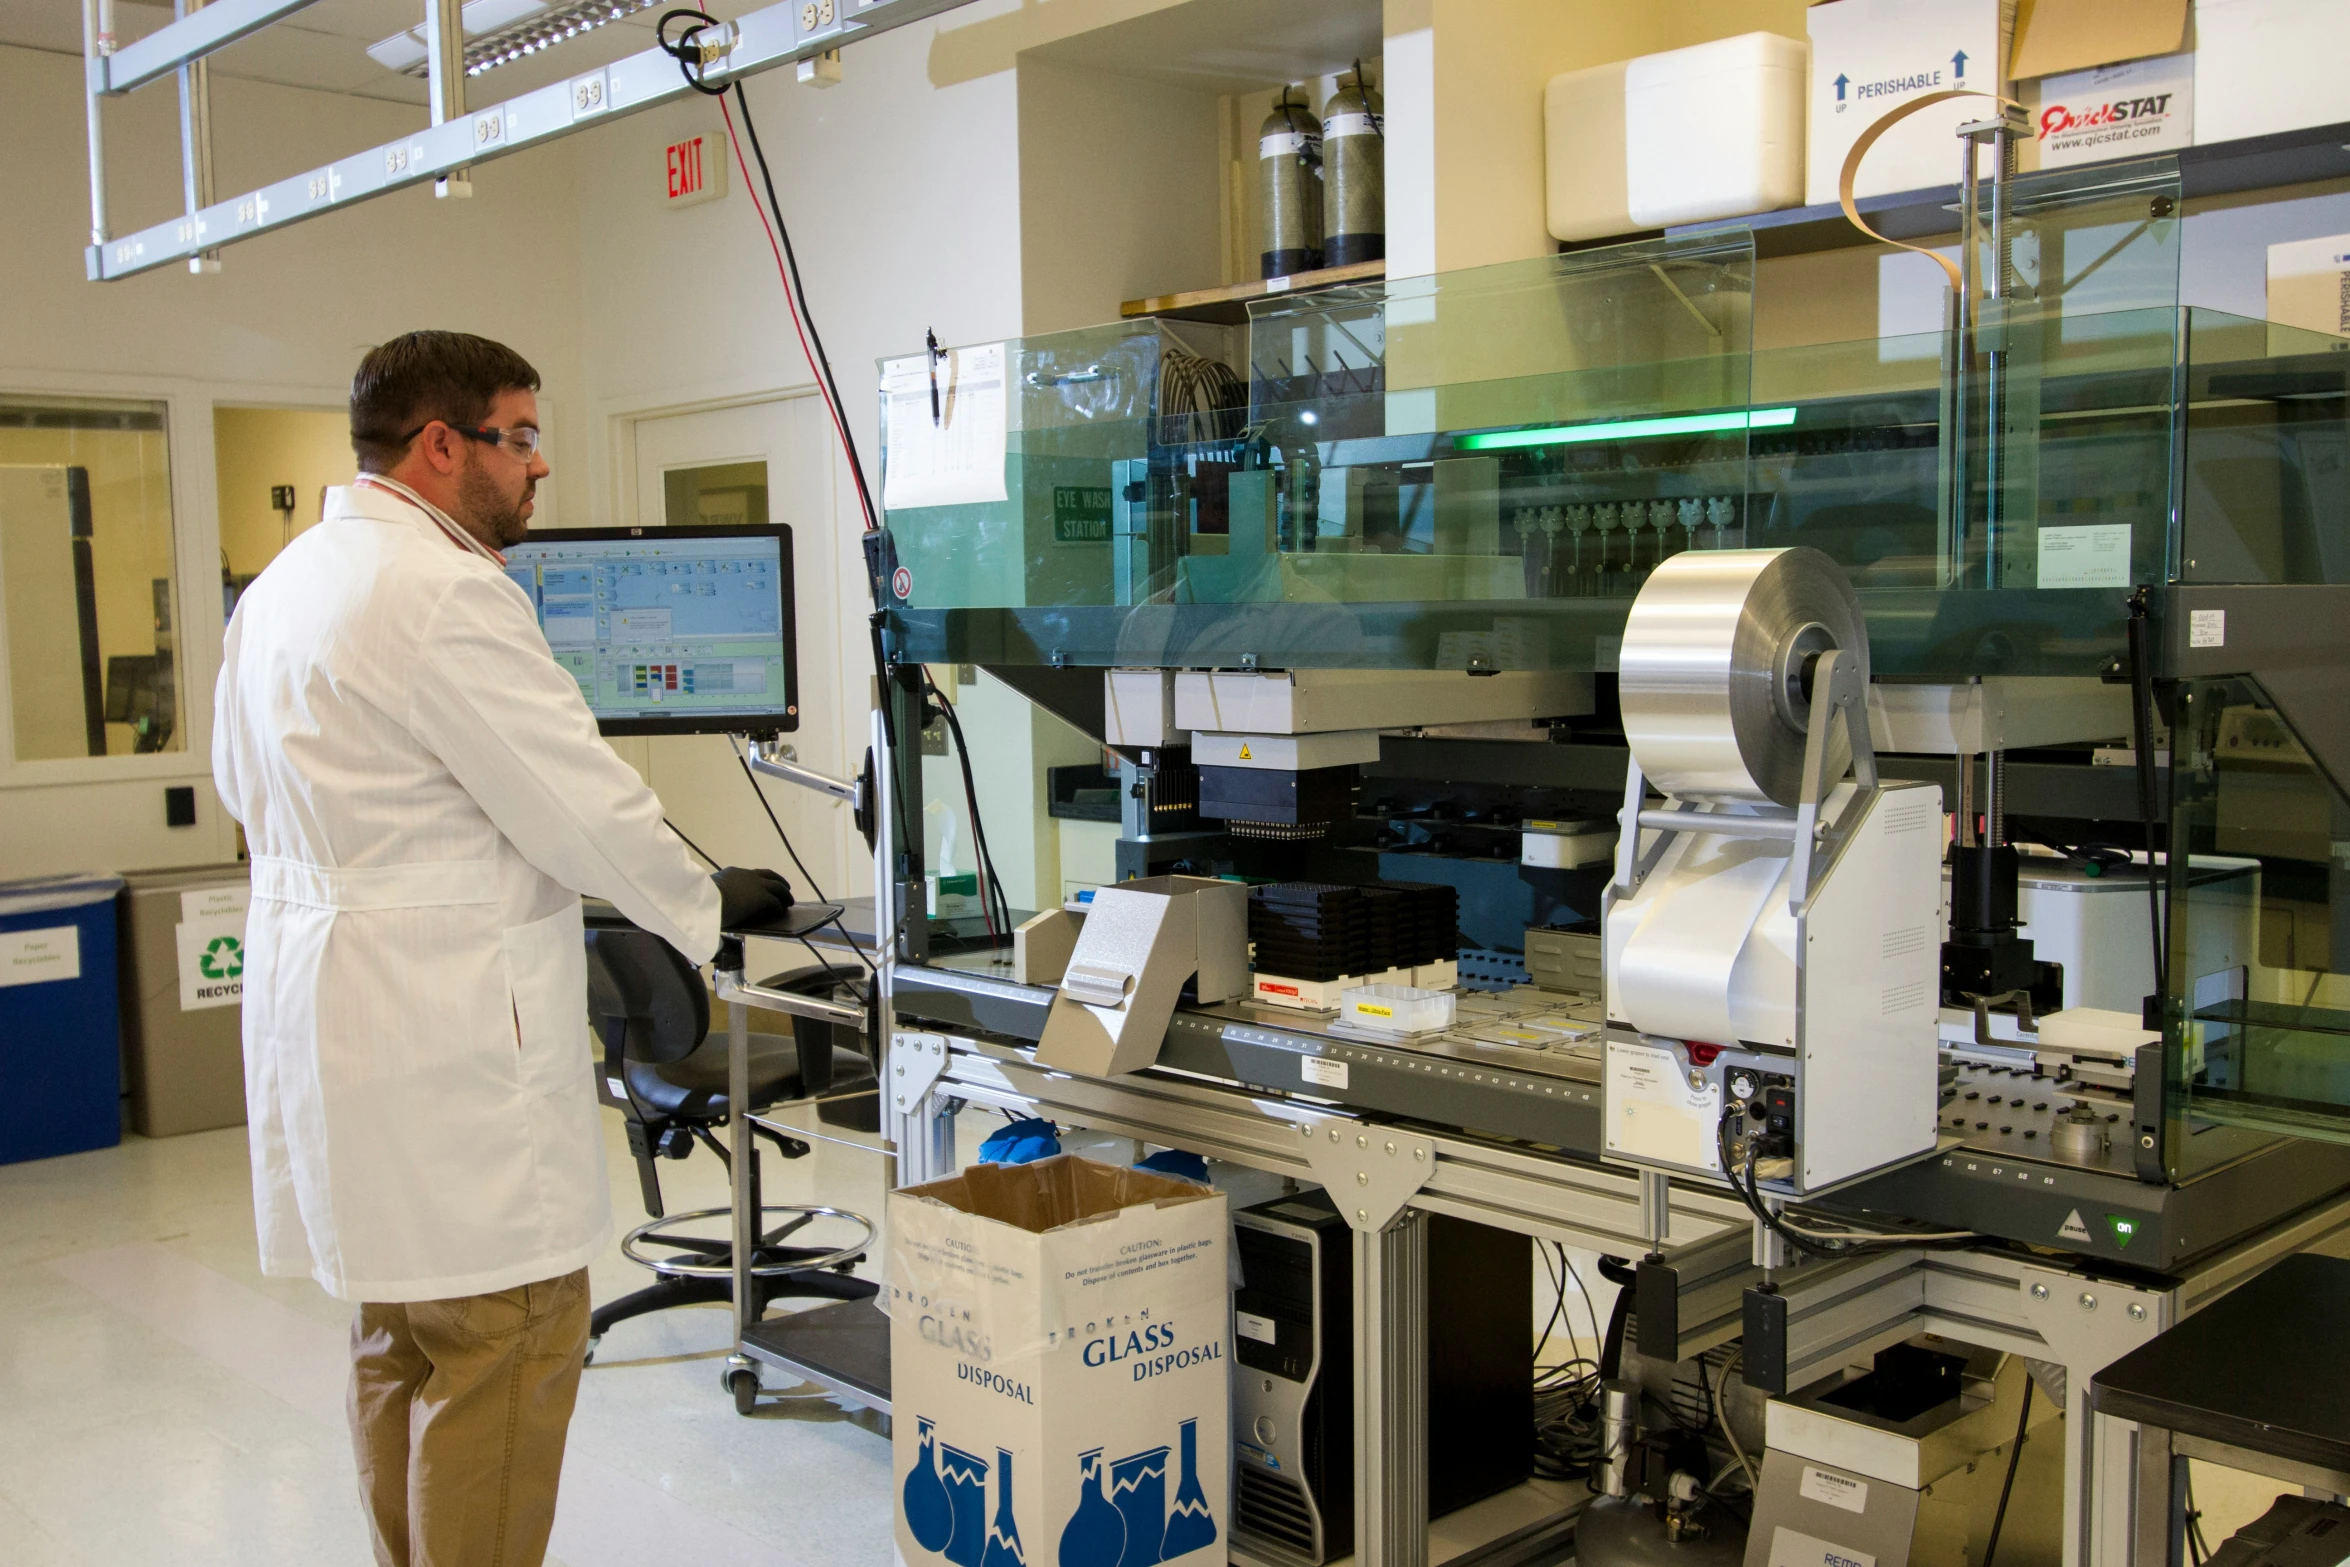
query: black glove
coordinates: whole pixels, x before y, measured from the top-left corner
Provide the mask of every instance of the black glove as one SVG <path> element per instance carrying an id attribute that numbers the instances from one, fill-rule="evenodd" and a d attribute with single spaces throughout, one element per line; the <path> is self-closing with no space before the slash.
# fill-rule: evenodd
<path id="1" fill-rule="evenodd" d="M 712 879 L 722 897 L 721 929 L 732 931 L 773 923 L 785 916 L 793 901 L 792 888 L 786 879 L 772 869 L 729 867 L 714 872 Z"/>

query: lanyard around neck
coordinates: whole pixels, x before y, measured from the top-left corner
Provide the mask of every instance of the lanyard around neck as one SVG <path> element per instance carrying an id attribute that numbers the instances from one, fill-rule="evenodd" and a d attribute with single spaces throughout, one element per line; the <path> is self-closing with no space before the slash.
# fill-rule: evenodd
<path id="1" fill-rule="evenodd" d="M 357 478 L 357 483 L 382 490 L 408 502 L 416 507 L 457 545 L 502 567 L 506 564 L 503 554 L 487 547 L 458 525 L 443 512 L 404 484 L 381 475 L 365 474 Z"/>

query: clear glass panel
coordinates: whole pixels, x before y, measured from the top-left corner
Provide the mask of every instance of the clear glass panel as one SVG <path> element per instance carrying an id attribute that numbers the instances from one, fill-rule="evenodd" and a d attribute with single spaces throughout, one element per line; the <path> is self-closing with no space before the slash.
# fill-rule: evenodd
<path id="1" fill-rule="evenodd" d="M 899 621 L 910 655 L 934 661 L 1366 666 L 1611 668 L 1626 604 L 1655 562 L 1682 548 L 1813 545 L 1845 564 L 1861 594 L 1880 673 L 1924 677 L 2099 674 L 2122 651 L 2128 591 L 2213 568 L 2180 542 L 2215 527 L 2264 542 L 2260 568 L 2231 564 L 2227 580 L 2316 580 L 2350 561 L 2340 540 L 2339 429 L 2320 429 L 2313 337 L 2178 309 L 2178 172 L 2159 160 L 2019 178 L 1980 223 L 1975 253 L 1984 296 L 1965 355 L 1946 332 L 1752 351 L 1752 237 L 1740 228 L 1253 303 L 1244 342 L 1178 342 L 1172 324 L 1138 323 L 1021 342 L 1003 504 L 890 514 L 917 591 Z M 2265 376 L 2280 395 L 2246 415 L 2245 376 Z"/>
<path id="2" fill-rule="evenodd" d="M 1265 662 L 1390 667 L 1594 666 L 1644 571 L 1673 549 L 1738 542 L 1744 511 L 1752 247 L 1745 234 L 1631 246 L 1272 302 L 1256 309 L 1245 339 L 1185 323 L 1136 323 L 1014 343 L 1004 503 L 891 511 L 890 525 L 916 589 L 903 625 L 914 657 L 992 662 Z"/>
<path id="3" fill-rule="evenodd" d="M 2179 581 L 2226 583 L 2341 583 L 2350 580 L 2350 423 L 2345 422 L 2345 399 L 2350 393 L 2350 340 L 2284 325 L 2194 309 L 2189 314 L 2186 426 Z"/>
<path id="4" fill-rule="evenodd" d="M 2213 1122 L 2350 1141 L 2350 853 L 2350 807 L 2252 681 L 2184 682 L 2174 710 L 2172 788 L 2173 915 L 2168 939 L 2172 1023 L 2171 1095 L 2173 1164 L 2187 1169 L 2206 1167 L 2219 1143 L 2200 1130 Z"/>
<path id="5" fill-rule="evenodd" d="M 173 521 L 165 405 L 151 401 L 0 396 L 0 621 L 5 627 L 9 736 L 15 761 L 30 761 L 183 749 L 173 562 Z"/>
<path id="6" fill-rule="evenodd" d="M 762 526 L 768 522 L 767 464 L 759 461 L 671 469 L 663 473 L 664 519 L 667 526 Z"/>
<path id="7" fill-rule="evenodd" d="M 1226 332 L 1219 328 L 1140 321 L 1007 343 L 1005 500 L 891 510 L 888 520 L 920 610 L 1059 608 L 1141 602 L 1162 589 L 1172 563 L 1157 560 L 1139 515 L 1154 444 L 1153 420 L 1163 409 L 1166 439 L 1232 438 L 1240 424 L 1243 390 L 1224 358 Z M 884 495 L 891 460 L 886 392 L 883 407 Z M 1045 662 L 1033 644 L 1022 653 L 977 661 Z"/>

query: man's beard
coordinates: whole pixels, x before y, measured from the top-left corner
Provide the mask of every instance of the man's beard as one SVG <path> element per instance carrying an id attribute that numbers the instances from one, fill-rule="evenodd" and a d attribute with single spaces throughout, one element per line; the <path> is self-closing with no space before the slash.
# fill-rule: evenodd
<path id="1" fill-rule="evenodd" d="M 465 510 L 464 522 L 480 534 L 485 534 L 492 547 L 502 549 L 520 543 L 527 537 L 528 525 L 522 509 L 535 493 L 535 482 L 526 482 L 520 498 L 510 500 L 479 464 L 469 466 L 460 479 L 459 498 Z"/>

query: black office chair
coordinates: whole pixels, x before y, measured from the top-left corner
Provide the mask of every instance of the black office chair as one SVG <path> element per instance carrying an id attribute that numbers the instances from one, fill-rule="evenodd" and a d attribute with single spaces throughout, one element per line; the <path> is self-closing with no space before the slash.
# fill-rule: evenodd
<path id="1" fill-rule="evenodd" d="M 711 1028 L 711 995 L 698 971 L 660 937 L 621 922 L 592 923 L 586 933 L 590 1018 L 604 1045 L 598 1096 L 624 1114 L 649 1220 L 623 1239 L 622 1252 L 658 1276 L 651 1285 L 592 1312 L 589 1359 L 603 1335 L 621 1321 L 676 1305 L 732 1302 L 732 1243 L 676 1232 L 671 1228 L 731 1214 L 731 1207 L 667 1215 L 655 1160 L 686 1158 L 697 1140 L 730 1165 L 730 1150 L 712 1132 L 729 1121 L 727 1033 Z M 817 1099 L 820 1120 L 847 1130 L 879 1130 L 877 1075 L 854 1030 L 795 1018 L 792 1036 L 750 1035 L 751 1113 L 788 1101 Z M 873 1224 L 862 1215 L 827 1207 L 759 1205 L 761 1236 L 753 1258 L 751 1320 L 761 1317 L 770 1301 L 788 1295 L 859 1301 L 877 1293 L 877 1285 L 850 1275 L 873 1241 Z M 863 1005 L 863 972 L 813 968 L 766 979 L 764 986 Z M 845 1221 L 863 1232 L 855 1241 L 836 1249 L 788 1245 L 790 1237 L 820 1218 Z M 805 1157 L 809 1144 L 755 1123 L 750 1191 L 759 1203 L 758 1138 L 768 1141 L 787 1159 Z"/>

